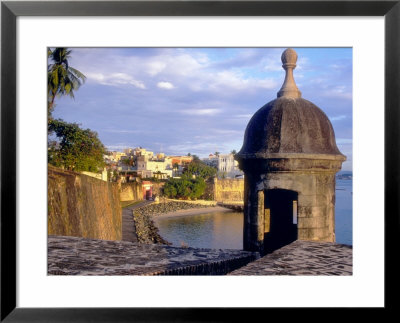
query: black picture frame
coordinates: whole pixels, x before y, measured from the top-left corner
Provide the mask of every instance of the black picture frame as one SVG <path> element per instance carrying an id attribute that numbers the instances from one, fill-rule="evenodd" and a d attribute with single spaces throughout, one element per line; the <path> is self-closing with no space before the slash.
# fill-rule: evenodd
<path id="1" fill-rule="evenodd" d="M 85 1 L 2 1 L 1 6 L 1 295 L 1 322 L 178 322 L 227 322 L 242 321 L 240 313 L 255 318 L 259 315 L 266 315 L 265 309 L 245 308 L 72 308 L 16 308 L 17 291 L 16 286 L 16 139 L 17 132 L 16 123 L 16 20 L 18 16 L 384 16 L 385 22 L 385 153 L 385 185 L 385 311 L 396 309 L 396 291 L 399 284 L 396 261 L 400 222 L 399 216 L 400 198 L 399 190 L 400 172 L 400 147 L 399 143 L 400 99 L 400 0 L 390 1 L 272 1 L 264 0 L 260 1 Z M 331 318 L 335 318 L 336 313 L 332 312 Z M 268 309 L 278 311 L 283 309 Z M 377 309 L 380 315 L 382 309 Z"/>

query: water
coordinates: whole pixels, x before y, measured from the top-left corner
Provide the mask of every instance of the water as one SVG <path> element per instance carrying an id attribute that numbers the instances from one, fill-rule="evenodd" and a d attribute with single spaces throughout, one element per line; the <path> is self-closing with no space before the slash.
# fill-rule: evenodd
<path id="1" fill-rule="evenodd" d="M 243 214 L 240 212 L 223 211 L 217 212 L 170 218 L 156 218 L 156 224 L 159 229 L 160 235 L 175 246 L 188 246 L 198 248 L 229 249 L 242 249 L 243 231 Z"/>
<path id="2" fill-rule="evenodd" d="M 336 180 L 336 198 L 335 217 L 336 223 L 335 221 L 336 242 L 344 244 L 352 245 L 352 184 L 352 180 Z"/>
<path id="3" fill-rule="evenodd" d="M 161 236 L 170 242 L 175 246 L 186 246 L 198 248 L 231 249 L 242 249 L 243 233 L 243 214 L 238 212 L 229 212 L 219 212 L 171 218 L 156 218 L 156 224 L 160 231 Z M 336 185 L 336 242 L 344 244 L 352 245 L 352 180 L 337 180 Z"/>

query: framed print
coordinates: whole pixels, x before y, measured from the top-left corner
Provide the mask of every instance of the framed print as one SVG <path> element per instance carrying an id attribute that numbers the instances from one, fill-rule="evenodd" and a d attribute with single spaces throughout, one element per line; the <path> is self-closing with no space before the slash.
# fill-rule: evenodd
<path id="1" fill-rule="evenodd" d="M 237 312 L 252 316 L 272 308 L 321 307 L 368 307 L 392 309 L 396 306 L 392 291 L 399 284 L 392 254 L 397 254 L 395 237 L 399 234 L 399 132 L 398 128 L 400 101 L 399 95 L 400 75 L 400 6 L 399 1 L 73 1 L 3 1 L 1 7 L 1 235 L 1 320 L 6 322 L 33 321 L 69 322 L 100 321 L 124 322 L 129 321 L 236 321 Z M 106 47 L 186 48 L 223 47 L 352 47 L 354 99 L 354 141 L 355 181 L 353 202 L 358 211 L 354 218 L 354 271 L 352 277 L 335 277 L 342 279 L 293 280 L 288 277 L 267 278 L 247 277 L 240 279 L 228 276 L 226 280 L 188 277 L 140 277 L 62 277 L 48 276 L 42 234 L 45 223 L 41 214 L 46 207 L 43 173 L 47 148 L 40 144 L 46 136 L 44 113 L 34 111 L 45 96 L 46 79 L 36 67 L 44 65 L 45 49 L 60 46 L 68 46 L 73 48 Z M 120 75 L 119 81 L 130 82 L 137 88 L 144 89 L 144 84 Z M 167 90 L 175 86 L 167 80 L 160 80 L 158 87 Z M 64 27 L 58 38 L 57 27 L 58 23 Z M 364 290 L 367 283 L 370 291 Z"/>

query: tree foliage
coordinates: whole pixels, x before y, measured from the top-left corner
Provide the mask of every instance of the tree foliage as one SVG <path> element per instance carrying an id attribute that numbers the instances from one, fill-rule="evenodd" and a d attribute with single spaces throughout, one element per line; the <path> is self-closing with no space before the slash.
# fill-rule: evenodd
<path id="1" fill-rule="evenodd" d="M 175 179 L 173 178 L 166 182 L 164 186 L 164 194 L 170 198 L 196 199 L 202 196 L 206 188 L 206 184 L 203 178 L 190 179 L 183 177 L 184 178 Z"/>
<path id="2" fill-rule="evenodd" d="M 107 153 L 105 148 L 99 139 L 97 133 L 88 129 L 81 129 L 77 123 L 68 123 L 59 119 L 57 120 L 49 120 L 48 125 L 48 132 L 56 135 L 56 140 L 49 142 L 48 153 L 48 162 L 54 166 L 76 171 L 87 171 L 96 172 L 104 167 L 105 163 L 104 162 L 103 155 Z"/>
<path id="3" fill-rule="evenodd" d="M 196 199 L 201 197 L 204 194 L 206 186 L 206 181 L 207 179 L 215 176 L 217 172 L 217 169 L 209 166 L 200 161 L 200 159 L 194 159 L 193 161 L 187 164 L 184 170 L 183 174 L 181 178 L 172 178 L 168 180 L 164 186 L 164 194 L 170 198 Z"/>
<path id="4" fill-rule="evenodd" d="M 194 174 L 195 176 L 196 177 L 200 177 L 204 179 L 208 179 L 208 178 L 216 176 L 217 170 L 216 168 L 207 165 L 201 161 L 199 160 L 194 160 L 188 164 L 185 168 L 184 173 L 183 175 L 189 178 L 192 178 Z"/>
<path id="5" fill-rule="evenodd" d="M 55 48 L 54 50 L 48 49 L 48 59 L 51 63 L 48 66 L 48 113 L 49 118 L 54 108 L 54 101 L 56 96 L 64 95 L 68 95 L 74 99 L 74 91 L 78 89 L 85 80 L 86 76 L 78 70 L 70 66 L 68 60 L 72 51 L 67 48 Z"/>

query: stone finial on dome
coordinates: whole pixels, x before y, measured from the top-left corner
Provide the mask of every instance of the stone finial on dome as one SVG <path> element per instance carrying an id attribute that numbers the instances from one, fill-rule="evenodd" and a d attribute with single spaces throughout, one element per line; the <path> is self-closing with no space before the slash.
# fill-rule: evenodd
<path id="1" fill-rule="evenodd" d="M 297 60 L 297 53 L 293 49 L 289 48 L 282 53 L 281 59 L 283 64 L 282 67 L 286 70 L 286 74 L 284 82 L 280 90 L 277 94 L 278 97 L 297 98 L 301 98 L 301 93 L 297 87 L 294 80 L 293 75 L 293 70 L 295 69 Z"/>

